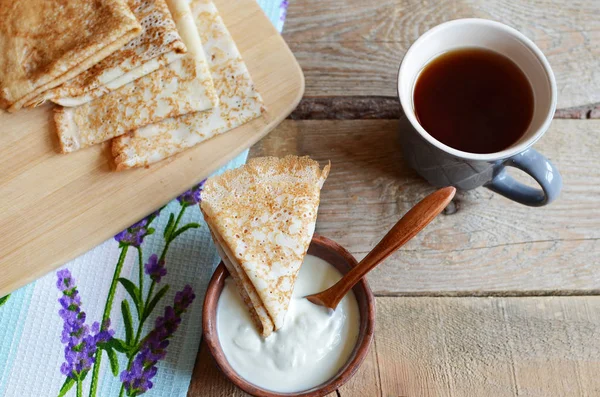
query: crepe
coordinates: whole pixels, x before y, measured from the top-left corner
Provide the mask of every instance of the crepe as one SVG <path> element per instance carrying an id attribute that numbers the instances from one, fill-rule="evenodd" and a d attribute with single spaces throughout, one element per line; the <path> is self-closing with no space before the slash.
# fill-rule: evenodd
<path id="1" fill-rule="evenodd" d="M 216 135 L 232 129 L 260 116 L 264 109 L 262 99 L 256 89 L 245 64 L 232 38 L 212 2 L 204 0 L 192 0 L 191 7 L 202 39 L 204 50 L 210 66 L 213 80 L 219 99 L 219 105 L 208 112 L 196 113 L 170 119 L 138 129 L 113 140 L 113 153 L 117 170 L 145 166 L 161 160 L 194 146 Z"/>
<path id="2" fill-rule="evenodd" d="M 35 101 L 39 103 L 49 99 L 58 104 L 65 106 L 78 106 L 90 101 L 160 68 L 182 57 L 186 51 L 186 47 L 182 41 L 165 0 L 129 0 L 129 6 L 144 29 L 143 33 L 103 60 L 89 69 L 58 87 L 39 96 Z"/>
<path id="3" fill-rule="evenodd" d="M 0 0 L 0 106 L 14 112 L 42 92 L 55 87 L 79 74 L 105 58 L 141 33 L 142 28 L 129 8 L 125 0 L 85 0 L 75 1 L 53 0 Z"/>
<path id="4" fill-rule="evenodd" d="M 274 330 L 274 325 L 254 287 L 251 283 L 247 275 L 235 260 L 235 258 L 222 239 L 213 232 L 209 224 L 209 228 L 218 253 L 233 279 L 236 285 L 236 288 L 248 310 L 253 321 L 264 337 L 268 337 Z"/>
<path id="5" fill-rule="evenodd" d="M 251 159 L 246 165 L 207 180 L 202 193 L 201 209 L 224 262 L 235 280 L 241 295 L 258 327 L 264 338 L 283 326 L 285 317 L 297 275 L 314 233 L 321 189 L 329 171 L 329 164 L 322 171 L 318 163 L 307 157 L 288 156 L 281 159 L 269 157 Z"/>
<path id="6" fill-rule="evenodd" d="M 55 122 L 61 146 L 63 152 L 69 152 L 113 138 L 133 129 L 183 114 L 210 109 L 219 102 L 212 81 L 199 36 L 186 0 L 170 0 L 169 6 L 173 5 L 172 12 L 178 30 L 188 50 L 186 56 L 156 71 L 123 86 L 116 90 L 79 107 L 60 108 L 55 111 Z"/>

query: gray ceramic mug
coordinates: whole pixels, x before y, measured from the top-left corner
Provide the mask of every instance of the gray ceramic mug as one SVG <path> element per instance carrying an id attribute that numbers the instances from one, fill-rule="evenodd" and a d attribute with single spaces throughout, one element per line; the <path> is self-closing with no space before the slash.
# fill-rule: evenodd
<path id="1" fill-rule="evenodd" d="M 438 187 L 452 185 L 464 190 L 484 186 L 514 201 L 531 206 L 542 206 L 550 203 L 558 196 L 562 186 L 561 176 L 552 163 L 531 147 L 548 129 L 555 111 L 557 93 L 554 75 L 546 58 L 534 43 L 518 31 L 501 23 L 482 19 L 459 19 L 442 24 L 426 32 L 410 47 L 401 64 L 398 79 L 398 94 L 405 116 L 400 125 L 400 134 L 405 160 L 431 184 Z M 419 73 L 428 62 L 441 53 L 462 47 L 477 47 L 489 49 L 507 56 L 519 66 L 530 81 L 534 95 L 534 114 L 529 127 L 521 139 L 511 146 L 499 152 L 482 154 L 465 152 L 449 147 L 428 134 L 418 122 L 414 111 L 413 90 Z M 542 189 L 532 188 L 517 181 L 506 172 L 506 166 L 518 168 L 533 177 Z"/>

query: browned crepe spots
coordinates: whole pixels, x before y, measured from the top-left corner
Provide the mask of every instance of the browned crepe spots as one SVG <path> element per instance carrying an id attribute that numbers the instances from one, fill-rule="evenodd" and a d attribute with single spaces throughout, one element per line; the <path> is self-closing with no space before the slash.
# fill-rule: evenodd
<path id="1" fill-rule="evenodd" d="M 180 58 L 186 49 L 177 29 L 165 0 L 129 0 L 129 5 L 144 29 L 143 33 L 109 56 L 89 69 L 54 89 L 43 94 L 38 102 L 49 99 L 65 106 L 72 106 L 87 102 L 157 69 L 166 65 L 169 60 Z M 148 65 L 150 60 L 154 60 L 152 68 Z"/>
<path id="2" fill-rule="evenodd" d="M 211 71 L 215 89 L 219 98 L 219 105 L 207 112 L 199 112 L 161 121 L 136 130 L 114 139 L 112 149 L 117 170 L 145 166 L 183 151 L 217 135 L 225 132 L 259 117 L 264 110 L 262 99 L 256 89 L 250 75 L 232 38 L 212 2 L 204 0 L 192 0 L 191 7 Z"/>
<path id="3" fill-rule="evenodd" d="M 18 110 L 22 105 L 42 92 L 57 86 L 82 72 L 108 56 L 141 33 L 142 28 L 129 8 L 125 0 L 0 0 L 0 106 L 12 111 Z"/>
<path id="4" fill-rule="evenodd" d="M 210 109 L 218 103 L 218 99 L 213 84 L 197 30 L 194 24 L 190 9 L 185 0 L 177 0 L 178 11 L 174 16 L 176 24 L 188 50 L 185 56 L 169 65 L 121 87 L 114 91 L 81 106 L 57 109 L 55 115 L 55 123 L 63 152 L 71 152 L 87 146 L 92 145 L 123 134 L 132 129 L 189 113 Z"/>
<path id="5" fill-rule="evenodd" d="M 251 159 L 246 165 L 209 179 L 203 188 L 201 208 L 215 238 L 215 244 L 220 245 L 233 270 L 232 275 L 243 288 L 242 295 L 247 304 L 251 303 L 250 311 L 257 314 L 265 337 L 282 326 L 292 293 L 296 278 L 314 232 L 320 196 L 320 190 L 329 172 L 329 164 L 321 171 L 318 163 L 307 157 L 288 156 L 281 159 L 270 157 Z M 269 317 L 260 316 L 265 311 Z"/>

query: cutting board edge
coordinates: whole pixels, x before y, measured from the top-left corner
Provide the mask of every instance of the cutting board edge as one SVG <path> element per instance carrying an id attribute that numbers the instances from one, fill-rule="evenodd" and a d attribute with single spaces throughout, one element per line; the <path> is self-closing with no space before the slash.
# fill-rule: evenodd
<path id="1" fill-rule="evenodd" d="M 250 139 L 245 144 L 238 147 L 207 168 L 199 172 L 196 183 L 218 169 L 263 138 L 281 123 L 295 109 L 302 98 L 305 90 L 305 80 L 303 72 L 299 64 L 288 45 L 257 4 L 252 1 L 263 16 L 274 34 L 278 36 L 282 48 L 293 61 L 289 66 L 293 67 L 295 74 L 294 78 L 295 82 L 293 92 L 286 92 L 286 96 L 293 98 L 273 118 L 269 118 L 263 130 L 258 133 L 252 134 Z M 0 274 L 0 296 L 3 296 L 45 275 L 66 263 L 74 259 L 110 238 L 114 234 L 123 229 L 127 225 L 112 233 L 104 233 L 104 237 L 97 237 L 90 239 L 90 243 L 80 247 L 70 248 L 68 254 L 60 255 L 53 255 L 55 258 L 34 269 L 30 269 L 22 277 L 5 279 Z M 1 259 L 5 256 L 0 254 L 0 270 L 5 266 L 19 266 L 19 263 L 8 263 Z M 181 192 L 176 193 L 155 208 L 159 208 L 173 199 Z M 27 262 L 27 254 L 19 256 L 23 261 Z M 243 125 L 231 131 L 244 128 Z M 185 151 L 177 156 L 185 156 Z M 227 132 L 214 138 L 227 134 Z"/>

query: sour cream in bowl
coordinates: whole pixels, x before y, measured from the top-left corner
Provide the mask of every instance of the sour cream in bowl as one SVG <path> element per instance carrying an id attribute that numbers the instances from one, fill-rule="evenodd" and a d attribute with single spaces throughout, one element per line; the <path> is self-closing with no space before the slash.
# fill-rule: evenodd
<path id="1" fill-rule="evenodd" d="M 284 326 L 266 339 L 260 337 L 223 264 L 217 268 L 208 288 L 203 309 L 203 332 L 208 347 L 220 369 L 234 384 L 251 395 L 268 397 L 287 396 L 322 397 L 338 388 L 354 374 L 366 356 L 372 339 L 374 327 L 374 298 L 365 280 L 361 280 L 343 300 L 335 311 L 331 313 L 327 309 L 308 302 L 304 296 L 321 291 L 332 285 L 357 262 L 345 249 L 329 239 L 315 235 L 312 241 L 298 277 Z"/>

